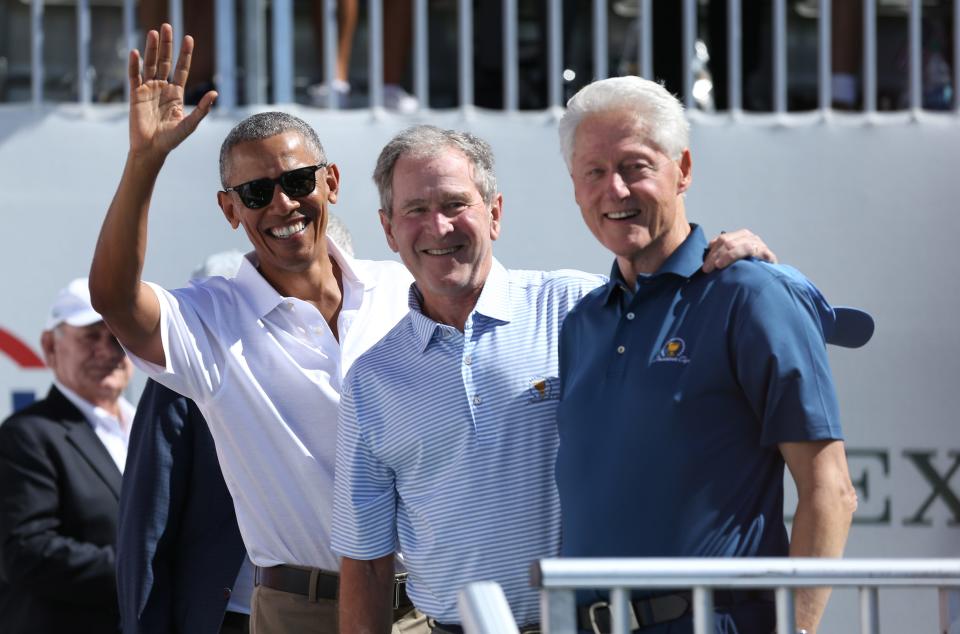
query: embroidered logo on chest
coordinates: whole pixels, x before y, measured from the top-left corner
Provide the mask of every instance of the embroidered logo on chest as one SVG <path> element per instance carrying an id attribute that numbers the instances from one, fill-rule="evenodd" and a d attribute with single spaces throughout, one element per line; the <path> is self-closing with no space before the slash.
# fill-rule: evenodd
<path id="1" fill-rule="evenodd" d="M 683 339 L 678 337 L 674 337 L 669 339 L 664 343 L 655 359 L 658 362 L 662 362 L 689 363 L 690 359 L 685 353 L 686 349 L 686 345 Z"/>
<path id="2" fill-rule="evenodd" d="M 556 377 L 535 377 L 528 380 L 528 389 L 527 393 L 529 402 L 536 402 L 555 399 L 559 398 L 559 388 Z"/>

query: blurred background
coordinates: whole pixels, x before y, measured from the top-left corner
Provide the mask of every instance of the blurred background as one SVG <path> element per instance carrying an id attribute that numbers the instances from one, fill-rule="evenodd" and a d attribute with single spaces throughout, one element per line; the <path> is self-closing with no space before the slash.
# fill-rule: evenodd
<path id="1" fill-rule="evenodd" d="M 847 550 L 852 557 L 957 557 L 960 552 L 960 330 L 960 269 L 952 252 L 960 232 L 958 0 L 326 0 L 157 0 L 0 0 L 0 298 L 0 417 L 45 393 L 51 378 L 35 355 L 44 318 L 56 290 L 88 269 L 99 226 L 120 175 L 127 147 L 125 84 L 127 50 L 142 46 L 144 30 L 166 19 L 198 39 L 188 96 L 194 99 L 213 86 L 221 93 L 215 108 L 191 137 L 169 157 L 156 187 L 144 277 L 170 287 L 184 284 L 192 270 L 213 252 L 248 248 L 243 232 L 232 232 L 216 206 L 218 147 L 232 125 L 255 110 L 289 110 L 313 124 L 342 174 L 342 193 L 335 210 L 352 232 L 356 254 L 363 258 L 392 258 L 377 220 L 377 197 L 370 179 L 377 152 L 392 135 L 415 122 L 468 130 L 490 141 L 497 155 L 499 184 L 505 198 L 504 225 L 495 253 L 507 267 L 609 271 L 611 259 L 584 229 L 559 152 L 555 123 L 568 96 L 594 78 L 633 73 L 661 80 L 688 105 L 695 177 L 687 201 L 688 215 L 711 235 L 745 226 L 760 234 L 782 259 L 806 272 L 835 304 L 860 306 L 875 315 L 878 331 L 863 350 L 831 350 L 853 478 L 861 501 Z M 881 620 L 883 632 L 936 632 L 940 608 L 936 591 L 882 591 Z M 822 632 L 857 632 L 858 605 L 855 591 L 839 591 L 830 605 Z"/>

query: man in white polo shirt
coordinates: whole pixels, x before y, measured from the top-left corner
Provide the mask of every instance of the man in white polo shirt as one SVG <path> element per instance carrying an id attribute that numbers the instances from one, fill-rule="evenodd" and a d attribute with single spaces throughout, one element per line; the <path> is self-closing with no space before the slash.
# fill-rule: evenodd
<path id="1" fill-rule="evenodd" d="M 330 510 L 332 506 L 334 442 L 341 381 L 355 358 L 387 332 L 406 310 L 405 299 L 411 277 L 399 263 L 354 260 L 325 236 L 330 206 L 338 201 L 339 171 L 326 157 L 317 135 L 303 120 L 281 113 L 261 113 L 247 118 L 231 131 L 221 149 L 220 171 L 223 187 L 217 198 L 224 215 L 234 230 L 242 226 L 253 247 L 233 279 L 214 277 L 184 289 L 168 291 L 140 280 L 145 253 L 147 214 L 152 190 L 165 157 L 194 130 L 213 103 L 215 93 L 207 93 L 193 112 L 184 116 L 182 98 L 194 42 L 185 37 L 173 80 L 166 81 L 172 65 L 172 29 L 166 25 L 148 35 L 142 76 L 137 51 L 131 54 L 130 148 L 124 173 L 103 225 L 91 270 L 90 285 L 94 302 L 137 364 L 158 381 L 193 400 L 208 422 L 245 544 L 257 569 L 251 619 L 252 632 L 332 632 L 336 630 L 337 558 L 330 548 Z"/>

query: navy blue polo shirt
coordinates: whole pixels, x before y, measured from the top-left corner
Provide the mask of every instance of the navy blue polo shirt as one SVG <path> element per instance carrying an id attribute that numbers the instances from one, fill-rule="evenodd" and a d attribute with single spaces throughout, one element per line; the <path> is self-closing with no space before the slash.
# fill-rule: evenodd
<path id="1" fill-rule="evenodd" d="M 789 548 L 783 520 L 783 461 L 778 442 L 841 439 L 837 402 L 814 296 L 798 277 L 774 265 L 746 259 L 709 275 L 701 271 L 706 238 L 694 224 L 690 235 L 654 275 L 640 277 L 633 292 L 627 289 L 615 262 L 611 282 L 587 295 L 564 321 L 560 347 L 561 400 L 558 412 L 560 441 L 557 470 L 561 506 L 562 556 L 785 556 Z"/>

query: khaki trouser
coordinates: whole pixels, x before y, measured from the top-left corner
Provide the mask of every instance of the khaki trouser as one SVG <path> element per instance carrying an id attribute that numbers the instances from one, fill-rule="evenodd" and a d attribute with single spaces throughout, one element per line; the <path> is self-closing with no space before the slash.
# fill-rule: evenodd
<path id="1" fill-rule="evenodd" d="M 338 604 L 336 600 L 322 599 L 312 602 L 304 595 L 283 592 L 260 585 L 255 587 L 251 603 L 252 609 L 250 627 L 251 634 L 338 634 L 337 625 L 337 614 Z M 426 622 L 426 617 L 418 611 L 411 609 L 405 614 L 396 611 L 392 634 L 429 634 L 430 629 Z"/>

